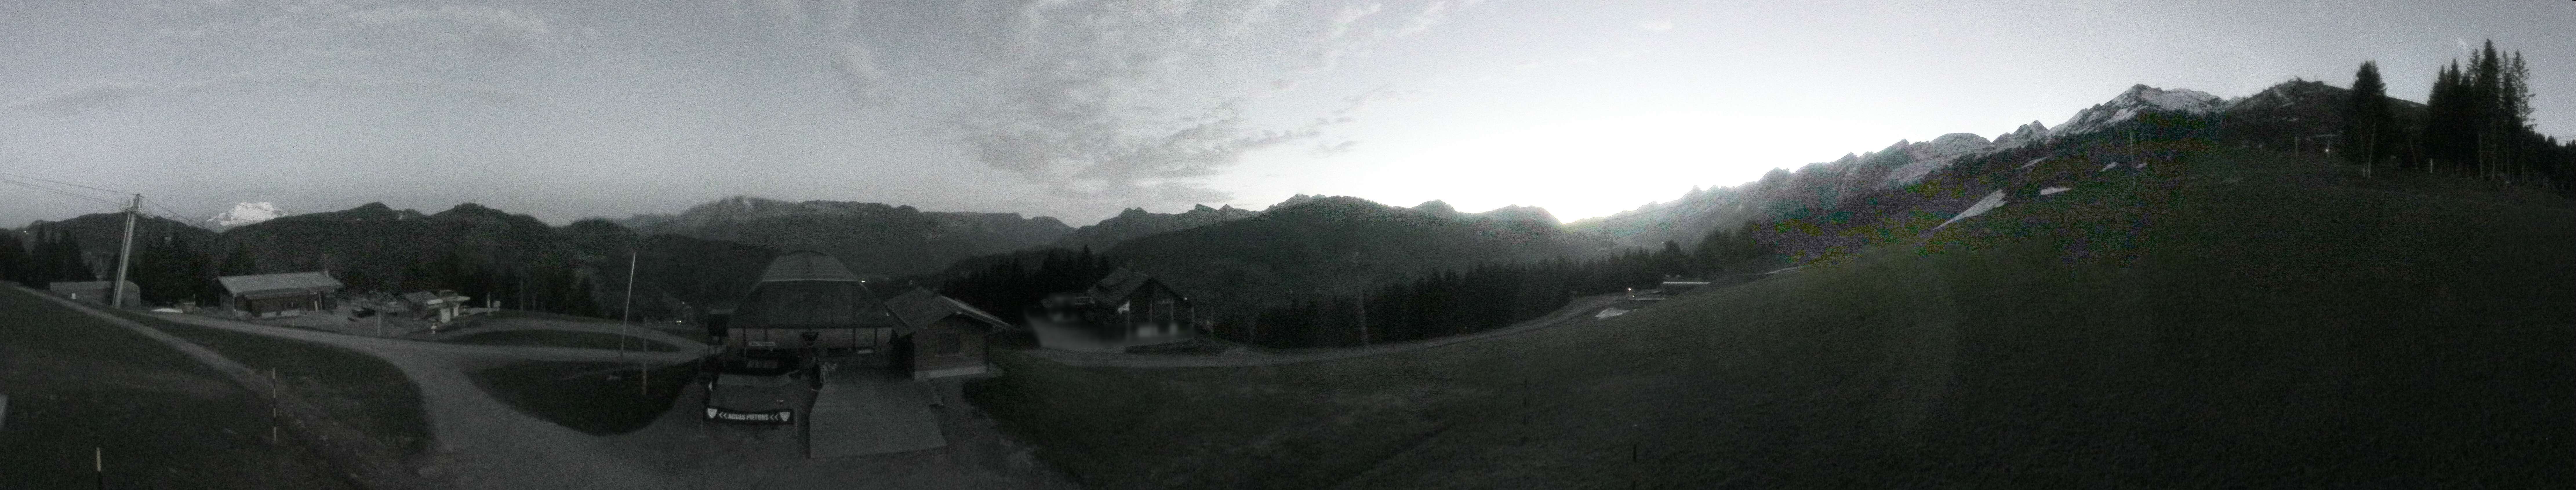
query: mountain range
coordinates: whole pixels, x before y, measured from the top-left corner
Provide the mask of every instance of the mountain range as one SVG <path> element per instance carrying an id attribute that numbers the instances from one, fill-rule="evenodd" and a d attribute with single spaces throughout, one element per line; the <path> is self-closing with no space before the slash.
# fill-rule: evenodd
<path id="1" fill-rule="evenodd" d="M 1544 209 L 1517 207 L 1465 214 L 1438 200 L 1400 208 L 1356 198 L 1298 195 L 1262 211 L 1201 206 L 1183 213 L 1151 213 L 1135 208 L 1091 226 L 1072 228 L 1055 219 L 1007 213 L 929 212 L 908 206 L 840 201 L 793 202 L 744 196 L 716 200 L 673 214 L 638 214 L 622 220 L 590 219 L 563 227 L 469 203 L 430 215 L 373 203 L 344 211 L 291 215 L 260 203 L 243 204 L 211 223 L 230 226 L 218 234 L 173 221 L 153 225 L 220 257 L 247 256 L 258 272 L 329 269 L 349 275 L 352 286 L 413 287 L 432 275 L 451 281 L 476 273 L 486 293 L 528 297 L 531 291 L 622 283 L 617 257 L 642 245 L 660 279 L 637 285 L 652 309 L 728 301 L 730 290 L 677 280 L 739 280 L 770 254 L 804 248 L 832 253 L 867 275 L 932 278 L 1018 252 L 1047 248 L 1094 249 L 1123 265 L 1155 275 L 1213 305 L 1253 305 L 1296 294 L 1334 294 L 1436 271 L 1486 263 L 1603 257 L 1623 248 L 1657 248 L 1668 241 L 1687 248 L 1714 231 L 1754 223 L 1762 238 L 1799 258 L 1811 259 L 1942 226 L 1967 214 L 2037 198 L 2117 169 L 2140 170 L 2194 141 L 2300 148 L 2309 136 L 2333 131 L 2343 89 L 2295 79 L 2244 98 L 2224 99 L 2196 91 L 2134 86 L 2051 127 L 2035 121 L 1989 138 L 1959 132 L 1766 174 L 1752 183 L 1693 192 L 1626 212 L 1559 225 Z M 113 257 L 118 220 L 104 213 L 39 226 L 72 231 L 92 254 Z M 2399 117 L 2422 112 L 2422 105 L 2400 101 Z M 574 283 L 543 288 L 516 277 Z M 586 295 L 595 301 L 611 298 L 600 289 Z"/>
<path id="2" fill-rule="evenodd" d="M 1667 240 L 1689 247 L 1713 230 L 1734 228 L 1748 222 L 1794 221 L 1793 226 L 1822 226 L 1808 233 L 1789 233 L 1779 238 L 1808 253 L 1865 243 L 1866 237 L 1826 236 L 1825 230 L 1861 225 L 1944 221 L 2026 173 L 2069 158 L 2131 164 L 2138 157 L 2102 153 L 2129 140 L 2168 141 L 2192 137 L 2259 147 L 2276 140 L 2281 149 L 2294 149 L 2298 136 L 2331 133 L 2339 123 L 2339 103 L 2349 92 L 2320 82 L 2293 80 L 2244 98 L 2226 99 L 2197 91 L 2135 85 L 2105 102 L 2081 110 L 2053 128 L 2034 120 L 1989 140 L 1972 133 L 1953 133 L 1923 142 L 1900 141 L 1883 149 L 1804 166 L 1794 171 L 1776 169 L 1750 184 L 1688 192 L 1681 197 L 1606 216 L 1567 223 L 1568 230 L 1605 236 L 1619 247 L 1654 247 Z M 2400 114 L 2422 111 L 2422 104 L 2396 101 Z"/>

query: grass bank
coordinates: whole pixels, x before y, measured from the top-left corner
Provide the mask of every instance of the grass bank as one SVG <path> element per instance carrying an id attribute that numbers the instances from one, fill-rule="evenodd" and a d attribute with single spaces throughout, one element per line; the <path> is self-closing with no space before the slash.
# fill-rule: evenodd
<path id="1" fill-rule="evenodd" d="M 162 330 L 262 372 L 273 371 L 289 391 L 317 405 L 332 418 L 361 431 L 375 443 L 407 455 L 421 453 L 431 441 L 419 391 L 395 366 L 367 354 L 322 344 L 201 327 L 128 312 L 116 312 L 122 316 Z"/>
<path id="2" fill-rule="evenodd" d="M 8 397 L 5 421 L 0 419 L 0 479 L 8 488 L 95 488 L 93 450 L 103 457 L 107 486 L 117 488 L 351 488 L 322 458 L 290 438 L 283 444 L 271 444 L 267 402 L 161 343 L 13 288 L 0 294 L 0 358 L 0 393 Z"/>
<path id="3" fill-rule="evenodd" d="M 2563 201 L 2425 187 L 2399 179 L 2352 183 L 2280 154 L 2212 150 L 2135 175 L 2099 178 L 2053 196 L 2015 195 L 2005 207 L 1914 241 L 1864 251 L 1775 279 L 1683 298 L 1617 317 L 1479 342 L 1366 358 L 1261 368 L 1148 370 L 1070 368 L 1018 355 L 996 355 L 1009 374 L 969 385 L 970 397 L 1085 485 L 1103 488 L 1236 487 L 1614 488 L 2007 486 L 2126 487 L 2278 486 L 2561 487 L 2576 483 L 2576 437 L 2576 301 L 2576 216 Z"/>
<path id="4" fill-rule="evenodd" d="M 648 426 L 671 407 L 686 383 L 696 375 L 696 363 L 685 363 L 653 368 L 647 377 L 633 363 L 565 362 L 520 362 L 468 373 L 474 382 L 496 398 L 527 414 L 573 429 L 595 435 L 611 435 L 631 432 Z"/>

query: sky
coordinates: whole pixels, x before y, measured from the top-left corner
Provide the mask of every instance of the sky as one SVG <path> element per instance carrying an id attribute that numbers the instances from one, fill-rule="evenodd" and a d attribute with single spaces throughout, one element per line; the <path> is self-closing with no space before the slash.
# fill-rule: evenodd
<path id="1" fill-rule="evenodd" d="M 2421 101 L 2437 67 L 2487 38 L 2528 57 L 2539 131 L 2568 140 L 2576 129 L 2576 1 L 2250 1 L 1678 1 L 1396 0 L 534 1 L 211 0 L 153 1 L 9 0 L 0 9 L 0 172 L 144 195 L 154 212 L 202 219 L 242 202 L 272 202 L 291 212 L 331 211 L 373 202 L 433 212 L 469 201 L 562 224 L 583 217 L 668 213 L 726 196 L 880 202 L 936 211 L 1014 212 L 1086 225 L 1132 207 L 1174 213 L 1198 204 L 1262 208 L 1296 194 L 1352 195 L 1402 207 L 1437 199 L 1469 212 L 1507 205 L 1541 206 L 1565 220 L 1606 215 L 1701 188 L 1740 185 L 1767 171 L 1962 131 L 1990 137 L 2035 120 L 2051 126 L 2138 83 L 2238 97 L 2295 77 L 2346 85 L 2360 61 L 2379 61 L 2392 96 Z M 110 205 L 12 186 L 0 188 L 0 224 L 110 211 Z"/>

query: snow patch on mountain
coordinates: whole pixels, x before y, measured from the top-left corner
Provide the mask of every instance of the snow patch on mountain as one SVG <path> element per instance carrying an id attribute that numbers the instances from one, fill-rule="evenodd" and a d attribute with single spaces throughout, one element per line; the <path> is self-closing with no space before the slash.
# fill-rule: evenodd
<path id="1" fill-rule="evenodd" d="M 1999 207 L 2004 204 L 2004 191 L 1998 190 L 1990 193 L 1955 216 L 1935 228 L 1936 230 L 1961 220 L 1983 214 Z"/>
<path id="2" fill-rule="evenodd" d="M 206 220 L 207 225 L 218 230 L 257 223 L 290 215 L 270 202 L 240 202 L 233 207 Z"/>
<path id="3" fill-rule="evenodd" d="M 2129 120 L 2146 111 L 2178 112 L 2202 115 L 2214 114 L 2227 107 L 2228 101 L 2208 93 L 2185 89 L 2162 89 L 2138 84 L 2109 101 L 2080 111 L 2052 132 L 2054 137 L 2062 137 L 2098 131 Z"/>

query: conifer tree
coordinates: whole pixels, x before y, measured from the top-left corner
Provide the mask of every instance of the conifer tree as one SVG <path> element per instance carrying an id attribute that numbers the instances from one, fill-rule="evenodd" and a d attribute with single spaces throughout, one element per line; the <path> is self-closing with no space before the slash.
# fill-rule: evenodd
<path id="1" fill-rule="evenodd" d="M 2482 49 L 2473 55 L 2469 94 L 2472 125 L 2476 167 L 2475 174 L 2481 177 L 2492 177 L 2499 162 L 2499 147 L 2505 136 L 2499 125 L 2505 122 L 2501 116 L 2505 109 L 2501 103 L 2503 95 L 2502 65 L 2491 40 L 2487 40 Z"/>
<path id="2" fill-rule="evenodd" d="M 2385 95 L 2385 88 L 2374 62 L 2364 62 L 2356 73 L 2346 113 L 2343 143 L 2345 147 L 2343 154 L 2346 158 L 2362 165 L 2366 173 L 2372 173 L 2385 149 L 2386 134 L 2393 126 L 2391 121 L 2392 113 Z"/>
<path id="3" fill-rule="evenodd" d="M 32 280 L 31 271 L 33 262 L 20 233 L 0 230 L 0 280 L 26 282 Z"/>
<path id="4" fill-rule="evenodd" d="M 218 275 L 223 276 L 234 276 L 258 274 L 258 269 L 255 256 L 250 250 L 248 246 L 236 246 L 220 264 Z"/>
<path id="5" fill-rule="evenodd" d="M 84 258 L 82 249 L 77 240 L 66 233 L 53 233 L 51 238 L 39 242 L 35 250 L 37 280 L 45 283 L 56 282 L 96 281 L 96 275 Z"/>

